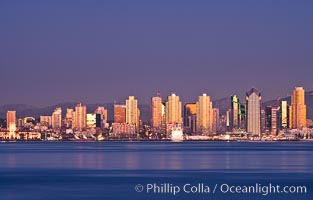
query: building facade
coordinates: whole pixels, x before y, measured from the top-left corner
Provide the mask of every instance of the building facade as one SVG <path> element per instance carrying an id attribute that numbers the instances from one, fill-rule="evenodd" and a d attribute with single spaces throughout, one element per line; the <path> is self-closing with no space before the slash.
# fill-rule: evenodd
<path id="1" fill-rule="evenodd" d="M 7 123 L 6 122 L 7 126 L 7 130 L 10 132 L 15 132 L 16 130 L 17 123 L 16 122 L 16 111 L 7 111 L 6 117 Z"/>
<path id="2" fill-rule="evenodd" d="M 137 133 L 139 130 L 139 122 L 140 112 L 138 108 L 138 100 L 133 96 L 129 96 L 129 97 L 126 101 L 126 123 L 130 125 L 135 125 Z"/>
<path id="3" fill-rule="evenodd" d="M 162 126 L 162 122 L 164 117 L 164 112 L 163 108 L 162 99 L 160 95 L 159 94 L 156 96 L 151 98 L 151 111 L 152 115 L 151 120 L 151 124 L 152 128 L 157 129 L 161 129 Z"/>
<path id="4" fill-rule="evenodd" d="M 261 135 L 261 94 L 256 88 L 252 88 L 246 95 L 247 117 L 247 132 L 259 135 Z"/>
<path id="5" fill-rule="evenodd" d="M 51 118 L 52 128 L 55 129 L 60 129 L 62 125 L 62 110 L 59 106 L 58 108 L 56 108 L 52 114 Z"/>
<path id="6" fill-rule="evenodd" d="M 204 93 L 202 96 L 199 96 L 197 104 L 197 132 L 201 135 L 208 135 L 212 134 L 213 120 L 213 111 L 212 102 L 210 98 L 211 97 Z"/>
<path id="7" fill-rule="evenodd" d="M 303 88 L 304 87 L 296 87 L 293 92 L 291 98 L 292 117 L 292 128 L 296 129 L 306 127 L 306 111 L 305 96 L 305 92 Z"/>
<path id="8" fill-rule="evenodd" d="M 76 130 L 81 131 L 86 128 L 87 116 L 87 106 L 80 103 L 78 104 L 77 104 L 75 108 L 75 112 L 73 114 L 74 119 L 73 122 L 73 128 Z"/>

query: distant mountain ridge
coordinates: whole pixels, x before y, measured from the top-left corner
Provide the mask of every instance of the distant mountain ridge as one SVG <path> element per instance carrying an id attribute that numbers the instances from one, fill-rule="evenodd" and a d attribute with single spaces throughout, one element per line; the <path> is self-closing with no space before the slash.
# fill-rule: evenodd
<path id="1" fill-rule="evenodd" d="M 13 110 L 17 111 L 17 117 L 27 117 L 31 116 L 37 118 L 38 118 L 42 115 L 51 115 L 56 107 L 61 107 L 63 112 L 64 117 L 67 108 L 75 108 L 77 102 L 66 102 L 64 103 L 60 103 L 55 105 L 42 108 L 25 104 L 9 104 L 0 106 L 0 118 L 5 118 L 7 110 Z M 114 110 L 114 103 L 101 103 L 99 104 L 87 104 L 87 112 L 89 113 L 94 112 L 97 106 L 103 106 L 108 109 L 108 117 L 111 122 L 114 118 L 113 114 Z M 220 109 L 220 114 L 225 114 L 227 110 L 231 108 L 231 104 L 230 97 L 226 97 L 221 99 L 213 101 L 213 107 Z M 307 117 L 309 119 L 313 119 L 313 92 L 311 91 L 306 93 Z M 151 113 L 150 105 L 144 104 L 139 104 L 139 108 L 141 111 L 141 119 L 146 123 L 150 121 Z M 263 108 L 270 105 L 275 105 L 279 104 L 277 100 L 270 100 L 261 104 Z M 290 104 L 291 96 L 280 99 L 283 100 L 287 100 Z"/>
<path id="2" fill-rule="evenodd" d="M 48 115 L 46 116 L 52 115 L 52 113 L 57 107 L 61 107 L 62 111 L 62 115 L 65 116 L 66 110 L 68 108 L 72 108 L 74 109 L 77 103 L 75 102 L 65 102 L 63 103 L 59 103 L 55 105 L 41 108 L 36 107 L 25 104 L 11 104 L 0 106 L 0 118 L 6 118 L 6 112 L 10 110 L 15 110 L 17 113 L 17 117 L 31 117 L 40 118 L 38 117 L 43 116 Z M 108 108 L 108 117 L 111 122 L 114 118 L 114 103 L 97 103 L 93 104 L 86 104 L 87 108 L 87 113 L 91 113 L 95 111 L 98 106 L 104 106 L 107 110 Z M 144 121 L 145 122 L 149 122 L 151 113 L 150 109 L 150 105 L 140 104 L 139 103 L 139 108 L 141 112 L 141 116 Z"/>

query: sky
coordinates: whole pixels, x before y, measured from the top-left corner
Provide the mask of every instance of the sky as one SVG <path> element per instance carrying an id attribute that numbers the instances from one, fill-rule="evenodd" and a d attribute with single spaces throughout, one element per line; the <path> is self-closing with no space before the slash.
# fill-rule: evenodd
<path id="1" fill-rule="evenodd" d="M 0 105 L 19 103 L 41 106 L 47 106 L 62 102 L 107 103 L 115 101 L 123 103 L 130 94 L 139 99 L 139 103 L 149 103 L 151 97 L 159 90 L 164 98 L 172 92 L 180 96 L 183 102 L 196 101 L 198 96 L 205 92 L 213 99 L 219 99 L 238 93 L 242 98 L 251 87 L 257 87 L 261 92 L 264 100 L 274 99 L 278 96 L 284 97 L 291 93 L 295 86 L 302 86 L 307 90 L 313 90 L 313 1 L 309 0 L 261 0 L 192 0 L 188 1 L 182 0 L 122 0 L 27 0 L 0 0 Z"/>

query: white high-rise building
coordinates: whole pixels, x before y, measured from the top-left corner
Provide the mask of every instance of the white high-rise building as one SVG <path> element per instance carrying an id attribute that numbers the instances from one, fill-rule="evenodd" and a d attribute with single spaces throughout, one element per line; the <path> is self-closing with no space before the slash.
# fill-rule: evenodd
<path id="1" fill-rule="evenodd" d="M 247 132 L 260 135 L 261 133 L 261 94 L 256 88 L 252 88 L 246 95 L 247 107 Z"/>

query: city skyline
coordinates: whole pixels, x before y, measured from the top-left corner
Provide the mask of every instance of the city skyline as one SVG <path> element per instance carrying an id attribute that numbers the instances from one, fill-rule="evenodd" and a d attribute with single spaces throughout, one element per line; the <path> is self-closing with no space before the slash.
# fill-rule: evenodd
<path id="1" fill-rule="evenodd" d="M 301 85 L 309 91 L 313 90 L 311 80 L 313 57 L 313 42 L 311 38 L 313 34 L 313 16 L 311 9 L 313 2 L 304 1 L 290 2 L 254 1 L 242 2 L 226 1 L 174 1 L 170 3 L 163 1 L 149 3 L 142 1 L 88 1 L 69 2 L 51 1 L 44 4 L 36 0 L 25 2 L 2 0 L 0 4 L 0 22 L 2 26 L 0 34 L 0 84 L 4 89 L 0 96 L 0 105 L 20 103 L 43 106 L 65 101 L 89 103 L 123 101 L 126 96 L 133 95 L 145 103 L 149 103 L 152 95 L 157 91 L 167 94 L 174 92 L 181 95 L 186 102 L 195 101 L 199 93 L 207 93 L 215 100 L 234 93 L 244 94 L 248 88 L 255 87 L 263 92 L 263 100 L 273 99 L 277 96 L 287 96 L 295 85 Z"/>
<path id="2" fill-rule="evenodd" d="M 66 114 L 62 116 L 62 107 L 57 107 L 49 116 L 45 115 L 41 115 L 39 121 L 33 117 L 17 118 L 16 111 L 12 110 L 7 112 L 6 127 L 0 126 L 0 138 L 8 140 L 12 139 L 23 140 L 47 140 L 48 133 L 48 140 L 86 140 L 96 140 L 113 139 L 122 140 L 126 139 L 145 140 L 163 140 L 182 141 L 189 138 L 197 140 L 201 138 L 201 140 L 225 140 L 242 138 L 246 140 L 254 140 L 255 138 L 267 140 L 283 140 L 305 138 L 307 139 L 312 138 L 313 124 L 312 119 L 307 118 L 307 109 L 305 101 L 305 91 L 303 87 L 295 87 L 292 94 L 290 102 L 279 99 L 262 108 L 262 94 L 258 89 L 252 88 L 246 92 L 246 97 L 245 101 L 240 101 L 236 95 L 230 96 L 228 104 L 230 108 L 220 113 L 220 108 L 214 106 L 210 96 L 205 93 L 198 97 L 197 103 L 188 103 L 183 106 L 179 96 L 175 93 L 171 93 L 167 98 L 166 102 L 162 102 L 159 91 L 155 96 L 151 98 L 150 113 L 150 119 L 144 122 L 140 115 L 141 112 L 138 106 L 138 101 L 135 96 L 129 96 L 125 101 L 124 105 L 118 104 L 114 104 L 114 121 L 110 121 L 108 117 L 108 108 L 98 105 L 96 109 L 92 112 L 87 112 L 87 105 L 80 103 L 75 105 L 75 110 L 70 108 L 66 108 Z M 290 139 L 287 130 L 293 133 Z"/>

